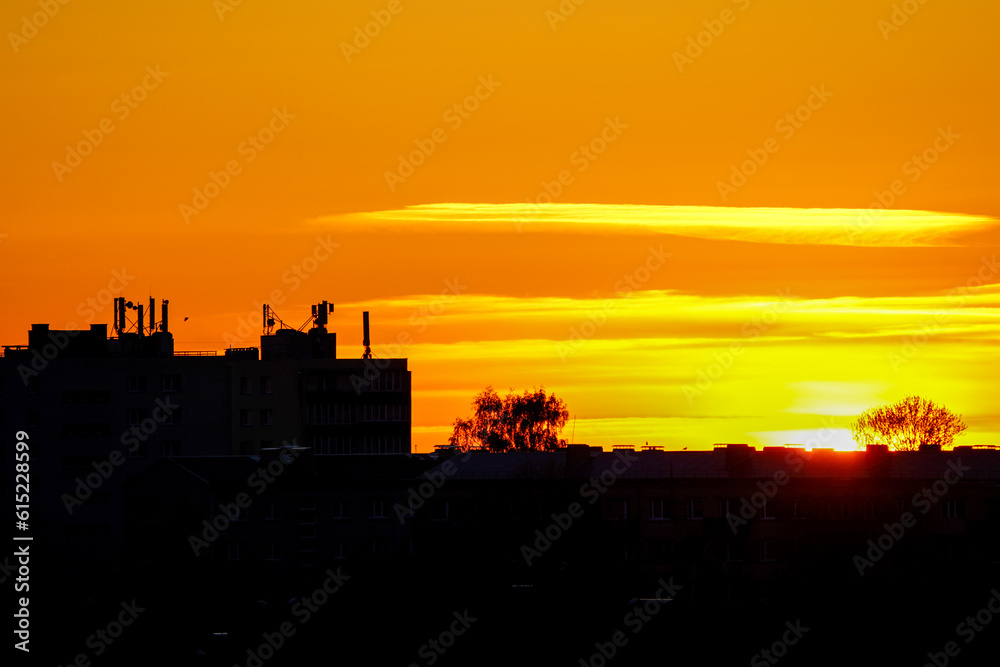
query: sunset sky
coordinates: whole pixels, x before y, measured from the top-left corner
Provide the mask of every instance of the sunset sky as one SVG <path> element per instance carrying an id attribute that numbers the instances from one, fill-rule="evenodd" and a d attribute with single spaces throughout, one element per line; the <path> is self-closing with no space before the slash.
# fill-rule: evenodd
<path id="1" fill-rule="evenodd" d="M 63 327 L 111 321 L 110 289 L 131 299 L 168 298 L 177 350 L 209 350 L 258 344 L 260 303 L 271 303 L 282 319 L 298 327 L 318 300 L 332 301 L 340 357 L 361 357 L 361 311 L 370 310 L 374 352 L 407 357 L 413 373 L 414 450 L 432 451 L 486 384 L 505 392 L 541 386 L 567 401 L 572 418 L 563 435 L 579 443 L 701 449 L 728 442 L 854 447 L 844 427 L 864 408 L 917 393 L 962 414 L 970 427 L 955 443 L 1000 445 L 1000 403 L 996 395 L 1000 332 L 1000 175 L 999 3 L 984 0 L 914 3 L 876 0 L 806 3 L 789 0 L 715 0 L 693 3 L 526 0 L 517 2 L 176 0 L 165 2 L 7 0 L 0 9 L 7 44 L 0 60 L 4 120 L 0 230 L 0 344 L 25 345 L 31 322 Z"/>

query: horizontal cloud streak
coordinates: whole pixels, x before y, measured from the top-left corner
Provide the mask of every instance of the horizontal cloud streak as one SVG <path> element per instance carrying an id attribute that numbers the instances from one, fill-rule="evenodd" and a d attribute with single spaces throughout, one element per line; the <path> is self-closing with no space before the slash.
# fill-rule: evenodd
<path id="1" fill-rule="evenodd" d="M 349 232 L 355 230 L 378 231 L 390 230 L 436 234 L 454 232 L 469 233 L 570 232 L 620 235 L 629 232 L 669 234 L 704 239 L 776 244 L 912 247 L 962 246 L 962 236 L 998 226 L 998 220 L 985 216 L 912 210 L 753 208 L 586 204 L 570 203 L 529 204 L 507 203 L 501 204 L 441 203 L 409 206 L 401 209 L 341 214 L 315 218 L 310 223 Z"/>

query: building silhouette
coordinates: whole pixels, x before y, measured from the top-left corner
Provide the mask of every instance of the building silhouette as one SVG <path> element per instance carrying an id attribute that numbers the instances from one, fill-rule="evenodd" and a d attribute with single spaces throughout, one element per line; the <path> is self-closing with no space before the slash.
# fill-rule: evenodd
<path id="1" fill-rule="evenodd" d="M 60 628 L 43 646 L 57 664 L 70 664 L 98 619 L 132 598 L 149 611 L 114 649 L 119 657 L 158 653 L 166 660 L 249 665 L 247 650 L 292 617 L 304 597 L 333 572 L 349 574 L 346 585 L 270 664 L 315 664 L 316 657 L 347 660 L 365 646 L 377 664 L 413 664 L 422 643 L 442 632 L 438 624 L 464 609 L 481 619 L 446 657 L 453 664 L 589 664 L 640 604 L 663 611 L 614 658 L 617 666 L 703 659 L 743 664 L 797 618 L 811 628 L 786 664 L 893 664 L 925 660 L 925 653 L 886 637 L 946 637 L 963 613 L 976 613 L 1000 580 L 1000 449 L 980 445 L 897 453 L 877 446 L 854 452 L 725 443 L 705 452 L 571 445 L 552 452 L 410 451 L 410 376 L 406 359 L 373 359 L 366 329 L 362 358 L 337 358 L 336 335 L 327 330 L 329 303 L 316 304 L 308 331 L 285 328 L 266 306 L 260 346 L 207 353 L 175 352 L 165 301 L 158 323 L 145 310 L 119 298 L 110 337 L 106 324 L 72 332 L 33 324 L 25 346 L 6 346 L 0 362 L 0 424 L 7 434 L 22 430 L 30 435 L 34 616 L 37 627 Z M 989 656 L 997 643 L 984 632 L 962 657 Z M 667 601 L 658 597 L 662 581 L 679 586 Z M 8 474 L 0 486 L 10 498 L 14 479 Z"/>

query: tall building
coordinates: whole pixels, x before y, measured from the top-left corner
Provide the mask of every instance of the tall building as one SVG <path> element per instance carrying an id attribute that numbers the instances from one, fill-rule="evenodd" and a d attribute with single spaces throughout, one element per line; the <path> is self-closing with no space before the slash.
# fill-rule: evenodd
<path id="1" fill-rule="evenodd" d="M 23 431 L 30 436 L 34 528 L 61 545 L 76 544 L 93 555 L 113 553 L 121 546 L 121 481 L 161 459 L 182 456 L 254 455 L 285 443 L 315 449 L 315 455 L 410 454 L 410 376 L 406 359 L 372 359 L 366 336 L 364 358 L 337 359 L 336 334 L 326 328 L 334 305 L 324 302 L 313 307 L 312 326 L 304 332 L 283 326 L 265 305 L 265 328 L 258 348 L 231 348 L 221 352 L 176 352 L 168 321 L 168 301 L 162 301 L 159 322 L 155 317 L 155 301 L 150 299 L 148 308 L 116 297 L 111 335 L 106 324 L 91 325 L 89 330 L 53 330 L 46 324 L 33 324 L 26 345 L 5 345 L 0 360 L 0 426 L 8 433 Z"/>

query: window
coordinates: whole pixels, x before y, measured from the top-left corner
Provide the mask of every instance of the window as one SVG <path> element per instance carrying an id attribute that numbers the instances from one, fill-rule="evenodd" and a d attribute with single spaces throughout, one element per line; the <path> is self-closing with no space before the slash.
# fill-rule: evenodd
<path id="1" fill-rule="evenodd" d="M 161 456 L 180 456 L 181 449 L 180 445 L 180 441 L 172 440 L 164 440 L 161 444 Z"/>
<path id="2" fill-rule="evenodd" d="M 146 459 L 148 453 L 147 442 L 137 442 L 130 446 L 127 452 L 127 458 L 132 459 Z"/>
<path id="3" fill-rule="evenodd" d="M 946 519 L 963 519 L 965 516 L 965 503 L 961 500 L 946 500 L 942 502 L 942 517 Z"/>
<path id="4" fill-rule="evenodd" d="M 269 408 L 260 410 L 260 424 L 264 426 L 269 426 L 273 425 L 273 410 Z"/>
<path id="5" fill-rule="evenodd" d="M 326 376 L 310 376 L 305 379 L 305 390 L 308 392 L 314 392 L 325 391 L 334 387 L 332 382 L 329 387 Z"/>
<path id="6" fill-rule="evenodd" d="M 28 379 L 28 390 L 29 394 L 36 394 L 40 393 L 40 382 L 38 376 L 34 376 Z"/>
<path id="7" fill-rule="evenodd" d="M 168 425 L 175 425 L 179 423 L 181 414 L 181 407 L 171 409 L 169 413 L 165 412 L 164 417 L 163 424 Z"/>
<path id="8" fill-rule="evenodd" d="M 344 559 L 346 551 L 345 544 L 345 540 L 337 540 L 333 542 L 332 549 L 332 554 L 334 559 Z"/>
<path id="9" fill-rule="evenodd" d="M 430 504 L 431 521 L 447 521 L 449 517 L 449 501 L 437 499 L 433 499 Z"/>
<path id="10" fill-rule="evenodd" d="M 253 383 L 252 378 L 246 377 L 240 377 L 240 393 L 244 395 L 253 395 Z"/>
<path id="11" fill-rule="evenodd" d="M 629 500 L 625 499 L 609 499 L 607 504 L 608 510 L 608 519 L 613 520 L 624 520 L 628 519 Z"/>
<path id="12" fill-rule="evenodd" d="M 248 508 L 241 507 L 234 503 L 226 510 L 226 514 L 231 522 L 245 522 L 248 518 Z"/>
<path id="13" fill-rule="evenodd" d="M 163 375 L 161 378 L 161 387 L 163 392 L 175 392 L 180 391 L 181 384 L 180 379 L 180 375 Z"/>
<path id="14" fill-rule="evenodd" d="M 342 455 L 351 453 L 352 441 L 351 436 L 313 436 L 312 441 L 313 450 L 316 454 L 323 455 Z"/>
<path id="15" fill-rule="evenodd" d="M 726 560 L 732 562 L 741 562 L 745 560 L 745 547 L 744 543 L 735 541 L 728 541 L 727 544 Z"/>
<path id="16" fill-rule="evenodd" d="M 344 519 L 348 518 L 347 507 L 346 501 L 342 499 L 332 500 L 331 509 L 331 518 L 338 519 Z"/>
<path id="17" fill-rule="evenodd" d="M 242 560 L 241 547 L 241 543 L 237 541 L 231 541 L 227 543 L 227 561 L 238 561 Z"/>
<path id="18" fill-rule="evenodd" d="M 385 554 L 385 539 L 376 538 L 371 540 L 372 550 L 372 556 L 379 559 L 384 558 Z"/>
<path id="19" fill-rule="evenodd" d="M 364 454 L 383 454 L 402 453 L 402 438 L 399 436 L 365 436 L 362 445 Z"/>
<path id="20" fill-rule="evenodd" d="M 381 499 L 376 499 L 372 501 L 372 510 L 369 518 L 387 518 L 387 515 L 385 513 L 385 501 Z"/>
<path id="21" fill-rule="evenodd" d="M 776 549 L 776 544 L 769 542 L 760 542 L 760 560 L 763 562 L 771 562 L 775 561 Z"/>
<path id="22" fill-rule="evenodd" d="M 272 394 L 273 390 L 272 378 L 268 377 L 261 377 L 260 381 L 261 389 L 261 394 Z"/>
<path id="23" fill-rule="evenodd" d="M 738 517 L 740 516 L 740 500 L 731 498 L 729 499 L 720 500 L 720 513 L 723 518 L 727 518 L 731 515 Z"/>
<path id="24" fill-rule="evenodd" d="M 277 505 L 274 501 L 270 501 L 266 508 L 264 519 L 269 521 L 278 520 L 279 518 L 278 512 Z"/>
<path id="25" fill-rule="evenodd" d="M 126 417 L 128 426 L 135 426 L 140 425 L 144 418 L 144 410 L 137 408 L 128 408 Z"/>
<path id="26" fill-rule="evenodd" d="M 241 426 L 248 427 L 253 425 L 253 410 L 249 409 L 240 409 L 240 422 Z"/>
<path id="27" fill-rule="evenodd" d="M 690 519 L 703 519 L 703 501 L 692 499 L 687 502 L 687 517 Z"/>
<path id="28" fill-rule="evenodd" d="M 311 526 L 317 524 L 316 513 L 317 505 L 315 499 L 300 500 L 298 507 L 298 524 L 301 526 Z"/>
<path id="29" fill-rule="evenodd" d="M 650 520 L 669 520 L 669 506 L 668 501 L 661 499 L 651 499 L 649 516 Z"/>
<path id="30" fill-rule="evenodd" d="M 254 447 L 254 441 L 250 440 L 241 440 L 240 443 L 240 455 L 252 455 L 256 453 Z"/>
<path id="31" fill-rule="evenodd" d="M 147 379 L 145 375 L 129 375 L 127 378 L 127 391 L 133 393 L 144 392 L 146 391 Z"/>
<path id="32" fill-rule="evenodd" d="M 269 561 L 281 561 L 281 546 L 279 541 L 271 540 L 264 543 L 264 560 Z"/>
<path id="33" fill-rule="evenodd" d="M 765 498 L 764 505 L 760 509 L 759 517 L 764 520 L 772 520 L 775 518 L 773 514 L 773 510 L 770 503 Z"/>

